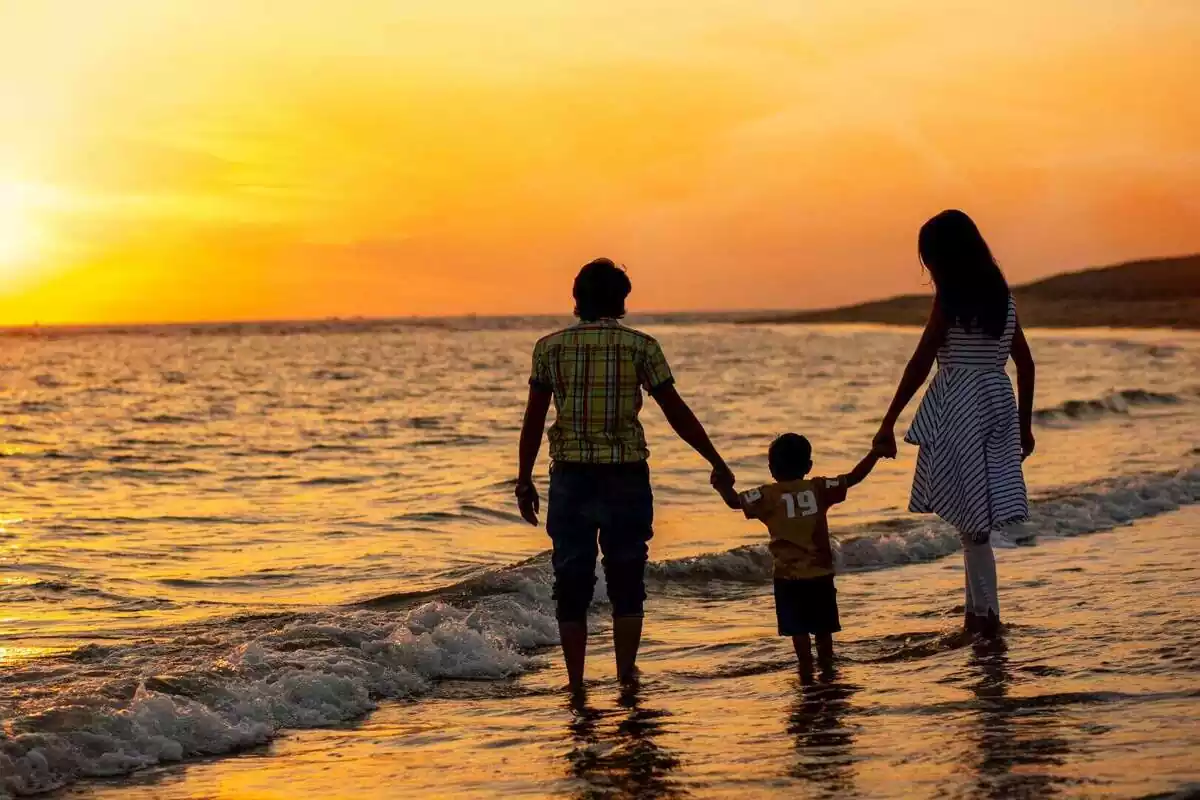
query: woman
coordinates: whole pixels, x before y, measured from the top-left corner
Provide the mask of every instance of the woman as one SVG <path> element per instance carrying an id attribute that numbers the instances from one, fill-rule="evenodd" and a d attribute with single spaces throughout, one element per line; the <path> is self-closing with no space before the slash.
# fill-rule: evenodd
<path id="1" fill-rule="evenodd" d="M 932 278 L 936 291 L 932 312 L 920 342 L 908 364 L 874 443 L 883 456 L 896 456 L 894 428 L 897 419 L 927 377 L 936 358 L 939 368 L 904 440 L 920 447 L 909 510 L 916 513 L 935 513 L 958 530 L 963 545 L 966 576 L 965 628 L 994 638 L 1000 630 L 1000 617 L 995 560 L 989 540 L 992 529 L 1027 518 L 1028 502 L 1021 464 L 1035 450 L 1032 422 L 1035 367 L 1006 280 L 974 222 L 962 211 L 947 210 L 930 219 L 919 232 L 919 256 Z M 1005 369 L 1010 353 L 1017 367 L 1019 402 L 1014 401 L 1012 386 Z"/>

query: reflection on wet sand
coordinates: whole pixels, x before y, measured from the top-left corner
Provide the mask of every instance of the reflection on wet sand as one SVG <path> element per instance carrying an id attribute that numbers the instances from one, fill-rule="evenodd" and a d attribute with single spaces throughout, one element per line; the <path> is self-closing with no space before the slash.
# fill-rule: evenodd
<path id="1" fill-rule="evenodd" d="M 589 704 L 585 694 L 571 700 L 572 717 L 568 729 L 573 744 L 567 755 L 569 774 L 581 784 L 573 796 L 581 798 L 612 798 L 676 797 L 686 794 L 672 774 L 681 764 L 673 752 L 660 746 L 656 740 L 668 729 L 669 712 L 648 707 L 644 701 L 644 689 L 636 684 L 623 688 L 617 700 L 618 710 L 600 711 Z"/>
<path id="2" fill-rule="evenodd" d="M 850 700 L 859 687 L 834 680 L 800 687 L 793 702 L 788 721 L 788 733 L 795 738 L 796 759 L 789 771 L 790 776 L 812 784 L 811 796 L 832 797 L 850 796 L 856 793 L 854 783 L 853 728 L 846 723 L 845 716 L 851 709 Z"/>
<path id="3" fill-rule="evenodd" d="M 1064 704 L 1049 698 L 1018 698 L 1010 696 L 1011 676 L 1007 651 L 1002 643 L 977 646 L 967 666 L 979 675 L 970 687 L 977 701 L 978 713 L 977 745 L 979 750 L 973 796 L 983 798 L 1036 798 L 1055 794 L 1061 778 L 1044 768 L 1064 764 L 1069 753 L 1069 741 L 1061 734 L 1062 722 L 1059 717 Z"/>

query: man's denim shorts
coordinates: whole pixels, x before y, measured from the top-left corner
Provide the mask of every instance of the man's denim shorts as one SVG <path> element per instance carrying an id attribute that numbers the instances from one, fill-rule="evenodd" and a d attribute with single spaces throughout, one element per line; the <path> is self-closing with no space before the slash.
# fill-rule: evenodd
<path id="1" fill-rule="evenodd" d="M 653 525 L 653 501 L 648 464 L 641 461 L 627 464 L 591 464 L 556 462 L 552 465 L 546 527 L 553 544 L 554 590 L 558 619 L 566 621 L 584 621 L 592 599 L 598 553 L 602 552 L 608 593 L 614 617 L 641 617 L 645 598 L 644 572 Z"/>

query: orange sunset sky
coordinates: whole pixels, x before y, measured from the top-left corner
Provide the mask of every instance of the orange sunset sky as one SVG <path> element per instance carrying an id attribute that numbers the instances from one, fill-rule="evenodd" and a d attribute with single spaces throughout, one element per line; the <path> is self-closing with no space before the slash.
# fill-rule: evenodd
<path id="1" fill-rule="evenodd" d="M 946 206 L 962 206 L 977 218 L 1012 280 L 1142 256 L 1200 251 L 1200 2 L 1187 0 L 1011 0 L 1007 2 L 753 0 L 465 1 L 345 0 L 14 0 L 0 5 L 0 324 L 567 311 L 571 278 L 580 262 L 605 253 L 629 265 L 637 309 L 814 307 L 920 288 L 914 234 L 924 218 Z"/>

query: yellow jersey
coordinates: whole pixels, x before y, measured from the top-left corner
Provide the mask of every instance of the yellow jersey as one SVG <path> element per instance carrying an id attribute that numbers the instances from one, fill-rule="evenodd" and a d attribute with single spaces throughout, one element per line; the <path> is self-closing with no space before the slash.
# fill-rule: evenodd
<path id="1" fill-rule="evenodd" d="M 845 501 L 848 487 L 846 477 L 832 479 L 820 478 L 806 478 L 767 485 L 741 493 L 738 498 L 746 518 L 759 520 L 766 524 L 770 537 L 769 548 L 774 560 L 775 578 L 798 579 L 821 577 L 834 574 L 834 562 L 826 513 L 832 506 Z"/>

